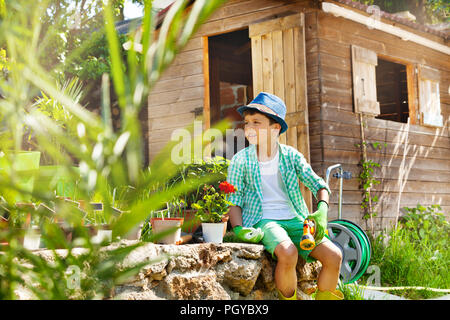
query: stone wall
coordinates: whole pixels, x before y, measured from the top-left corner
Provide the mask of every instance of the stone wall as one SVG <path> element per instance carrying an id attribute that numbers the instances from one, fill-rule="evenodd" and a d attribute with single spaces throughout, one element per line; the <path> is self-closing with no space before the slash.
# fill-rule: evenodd
<path id="1" fill-rule="evenodd" d="M 115 288 L 113 295 L 114 299 L 140 300 L 149 299 L 212 299 L 216 300 L 265 299 L 277 299 L 277 292 L 275 288 L 274 278 L 275 262 L 265 250 L 262 245 L 238 243 L 232 243 L 214 244 L 210 243 L 178 245 L 163 245 L 148 243 L 132 251 L 123 262 L 123 266 L 129 266 L 140 262 L 155 261 L 141 270 L 139 274 L 122 285 Z M 314 288 L 321 266 L 319 262 L 306 264 L 300 257 L 297 265 L 298 285 L 298 299 L 311 299 L 307 293 L 311 293 Z M 104 248 L 107 250 L 136 243 L 135 241 L 125 240 Z M 51 251 L 43 250 L 35 253 L 51 261 L 53 255 Z M 64 250 L 58 250 L 58 254 L 65 255 Z"/>

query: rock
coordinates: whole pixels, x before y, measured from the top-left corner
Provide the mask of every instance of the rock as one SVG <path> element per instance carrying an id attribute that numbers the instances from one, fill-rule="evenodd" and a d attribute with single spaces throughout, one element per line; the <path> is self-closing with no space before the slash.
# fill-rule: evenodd
<path id="1" fill-rule="evenodd" d="M 196 272 L 181 273 L 175 272 L 164 278 L 159 285 L 160 289 L 164 291 L 168 299 L 187 300 L 230 300 L 230 295 L 225 290 L 217 281 L 216 276 L 214 272 L 209 272 L 204 274 L 200 274 Z"/>
<path id="2" fill-rule="evenodd" d="M 163 298 L 161 298 L 155 295 L 153 291 L 149 290 L 143 290 L 143 289 L 139 287 L 129 286 L 122 286 L 117 288 L 116 287 L 114 294 L 114 299 L 117 300 L 163 300 Z"/>
<path id="3" fill-rule="evenodd" d="M 319 261 L 317 261 L 310 263 L 306 263 L 306 261 L 300 257 L 299 257 L 296 269 L 297 269 L 298 281 L 302 281 L 317 280 L 319 273 L 321 269 L 321 265 Z"/>
<path id="4" fill-rule="evenodd" d="M 215 269 L 217 275 L 218 281 L 227 285 L 233 290 L 238 292 L 244 296 L 249 294 L 253 288 L 257 279 L 262 268 L 262 264 L 261 261 L 255 260 L 248 260 L 239 258 L 235 258 L 229 262 L 218 265 Z"/>
<path id="5" fill-rule="evenodd" d="M 130 267 L 142 263 L 150 263 L 139 270 L 137 275 L 123 282 L 114 288 L 112 295 L 113 299 L 135 300 L 170 299 L 210 299 L 219 300 L 226 299 L 239 300 L 246 299 L 261 300 L 278 299 L 274 278 L 276 262 L 265 250 L 263 246 L 258 244 L 230 243 L 217 244 L 209 243 L 177 245 L 168 245 L 145 243 L 128 254 L 118 268 Z M 299 257 L 297 266 L 298 288 L 298 298 L 305 300 L 310 299 L 309 294 L 314 291 L 315 285 L 321 266 L 319 262 L 307 263 Z M 105 253 L 115 249 L 136 244 L 136 240 L 123 240 L 102 248 Z M 52 250 L 40 250 L 35 253 L 49 262 L 56 261 Z M 22 299 L 32 299 L 31 295 L 25 290 L 19 290 L 17 295 Z M 64 259 L 67 255 L 67 250 L 57 250 L 57 255 Z M 86 249 L 75 249 L 74 253 L 78 255 L 86 253 Z"/>
<path id="6" fill-rule="evenodd" d="M 310 295 L 316 291 L 317 287 L 315 281 L 301 281 L 298 286 L 300 290 L 308 295 Z"/>

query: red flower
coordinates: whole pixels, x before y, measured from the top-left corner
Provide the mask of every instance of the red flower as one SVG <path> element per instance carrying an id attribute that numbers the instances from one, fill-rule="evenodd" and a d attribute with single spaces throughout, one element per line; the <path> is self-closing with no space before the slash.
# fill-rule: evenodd
<path id="1" fill-rule="evenodd" d="M 236 188 L 231 184 L 226 181 L 222 182 L 221 182 L 219 186 L 219 189 L 226 194 L 233 193 L 236 191 Z"/>

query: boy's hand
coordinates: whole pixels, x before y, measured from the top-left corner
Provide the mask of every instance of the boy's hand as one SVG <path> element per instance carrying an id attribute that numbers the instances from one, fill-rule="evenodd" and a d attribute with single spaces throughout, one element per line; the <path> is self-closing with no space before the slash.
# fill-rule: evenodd
<path id="1" fill-rule="evenodd" d="M 255 243 L 259 243 L 262 239 L 264 237 L 264 233 L 260 228 L 254 229 L 256 228 L 246 228 L 241 226 L 237 226 L 233 228 L 233 231 L 239 240 L 246 242 Z"/>
<path id="2" fill-rule="evenodd" d="M 318 210 L 312 214 L 307 217 L 306 219 L 313 219 L 315 223 L 315 229 L 316 227 L 315 235 L 314 237 L 316 241 L 320 241 L 323 237 L 325 231 L 327 227 L 327 216 L 328 206 L 327 202 L 323 201 L 319 201 L 318 206 Z"/>

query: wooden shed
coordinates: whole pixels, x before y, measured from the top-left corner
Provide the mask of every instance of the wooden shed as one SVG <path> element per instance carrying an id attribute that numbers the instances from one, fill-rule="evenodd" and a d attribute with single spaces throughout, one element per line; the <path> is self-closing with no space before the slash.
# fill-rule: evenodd
<path id="1" fill-rule="evenodd" d="M 248 102 L 260 91 L 273 92 L 286 102 L 289 130 L 280 137 L 281 143 L 292 145 L 305 155 L 316 172 L 324 178 L 328 167 L 340 162 L 344 170 L 352 173 L 352 178 L 343 182 L 343 217 L 359 224 L 366 229 L 370 228 L 368 221 L 363 218 L 363 196 L 358 177 L 361 173 L 362 141 L 366 142 L 366 159 L 381 164 L 374 171 L 373 177 L 380 182 L 371 189 L 372 195 L 379 198 L 372 204 L 377 214 L 373 221 L 375 230 L 380 230 L 395 221 L 402 207 L 408 206 L 440 204 L 448 216 L 450 209 L 450 48 L 448 44 L 448 33 L 430 28 L 349 0 L 324 1 L 230 0 L 203 24 L 158 82 L 148 99 L 146 134 L 150 161 L 170 139 L 173 131 L 191 124 L 197 116 L 201 118 L 203 131 L 226 116 L 232 120 L 236 140 L 242 133 L 242 121 L 235 108 Z M 330 183 L 332 193 L 329 219 L 337 218 L 338 180 L 332 177 Z M 310 193 L 302 188 L 310 208 L 315 205 Z M 228 145 L 232 156 L 239 148 Z"/>

